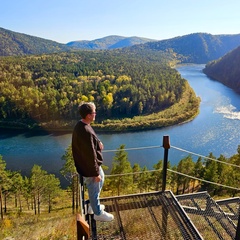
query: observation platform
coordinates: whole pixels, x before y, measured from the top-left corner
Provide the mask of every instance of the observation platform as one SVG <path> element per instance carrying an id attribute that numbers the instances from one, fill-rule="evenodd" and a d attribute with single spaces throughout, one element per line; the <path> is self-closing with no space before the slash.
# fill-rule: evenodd
<path id="1" fill-rule="evenodd" d="M 106 211 L 112 213 L 115 218 L 112 222 L 97 222 L 93 219 L 93 215 L 86 215 L 86 220 L 88 221 L 90 229 L 90 239 L 107 240 L 113 239 L 116 240 L 154 240 L 158 239 L 171 240 L 184 240 L 188 239 L 196 240 L 201 239 L 214 240 L 219 239 L 226 240 L 235 239 L 236 232 L 239 213 L 239 208 L 240 198 L 233 198 L 224 200 L 214 201 L 207 192 L 189 194 L 174 196 L 171 191 L 165 191 L 163 192 L 156 192 L 105 198 L 101 198 L 101 204 L 105 204 Z M 85 203 L 87 208 L 88 201 Z"/>
<path id="2" fill-rule="evenodd" d="M 95 240 L 155 240 L 198 240 L 202 239 L 207 240 L 240 240 L 240 198 L 238 197 L 215 201 L 206 191 L 180 195 L 174 195 L 170 190 L 166 190 L 167 176 L 167 171 L 202 182 L 232 189 L 240 192 L 239 188 L 224 185 L 197 178 L 183 173 L 177 172 L 167 168 L 168 160 L 168 151 L 170 148 L 169 136 L 163 136 L 163 142 L 164 154 L 162 174 L 162 191 L 121 196 L 102 198 L 100 203 L 105 205 L 106 211 L 112 213 L 115 218 L 112 222 L 96 222 L 92 215 L 85 215 L 90 231 L 90 239 Z M 209 160 L 224 164 L 231 164 L 225 162 L 195 154 L 196 156 L 206 158 Z M 85 209 L 88 209 L 89 201 L 82 200 Z M 83 197 L 84 195 L 84 184 L 81 180 L 81 191 Z M 194 154 L 194 153 L 184 150 L 189 154 Z M 174 148 L 182 151 L 182 149 L 171 146 Z M 233 167 L 240 167 L 231 163 Z"/>

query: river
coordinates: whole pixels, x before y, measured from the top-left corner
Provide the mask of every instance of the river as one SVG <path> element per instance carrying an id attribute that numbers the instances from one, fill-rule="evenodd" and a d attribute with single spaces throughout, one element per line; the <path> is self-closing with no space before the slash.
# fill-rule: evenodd
<path id="1" fill-rule="evenodd" d="M 191 86 L 199 97 L 201 98 L 200 113 L 194 120 L 183 124 L 156 130 L 137 132 L 113 134 L 99 134 L 99 138 L 101 139 L 105 146 L 104 156 L 105 160 L 105 164 L 111 168 L 112 164 L 112 160 L 115 154 L 112 150 L 116 150 L 123 143 L 128 153 L 128 159 L 132 164 L 139 163 L 141 167 L 145 166 L 150 170 L 161 159 L 163 159 L 162 139 L 164 135 L 169 135 L 171 145 L 180 148 L 205 156 L 212 152 L 214 156 L 218 157 L 222 154 L 227 157 L 229 157 L 237 153 L 237 149 L 240 144 L 240 96 L 232 90 L 218 82 L 209 79 L 202 71 L 204 65 L 186 65 L 177 68 L 183 78 L 187 79 Z M 50 134 L 32 135 L 28 133 L 2 131 L 0 134 L 0 153 L 7 164 L 7 168 L 13 170 L 20 170 L 24 174 L 29 174 L 30 170 L 34 164 L 41 165 L 43 169 L 55 174 L 59 177 L 59 170 L 64 162 L 60 159 L 71 142 L 71 134 L 66 134 L 58 135 Z M 187 156 L 189 153 L 180 151 L 172 147 L 169 151 L 169 159 L 172 165 L 177 164 L 182 158 Z"/>

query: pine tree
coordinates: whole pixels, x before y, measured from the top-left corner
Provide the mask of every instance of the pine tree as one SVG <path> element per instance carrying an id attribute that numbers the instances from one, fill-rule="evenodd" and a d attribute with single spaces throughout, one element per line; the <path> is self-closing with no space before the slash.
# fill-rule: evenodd
<path id="1" fill-rule="evenodd" d="M 194 165 L 195 165 L 193 161 L 191 156 L 190 155 L 182 159 L 179 163 L 177 167 L 177 171 L 180 173 L 182 173 L 188 175 L 193 176 L 194 170 Z M 191 181 L 191 178 L 180 175 L 178 175 L 177 178 L 177 186 L 178 184 L 177 191 L 177 195 L 179 192 L 181 187 L 182 191 L 182 194 L 184 194 L 185 190 L 190 187 L 189 186 Z"/>
<path id="2" fill-rule="evenodd" d="M 218 183 L 219 179 L 218 170 L 218 163 L 216 161 L 212 160 L 211 159 L 216 159 L 216 156 L 215 158 L 211 152 L 208 157 L 211 158 L 206 160 L 205 164 L 204 173 L 204 179 L 211 182 Z M 216 190 L 217 192 L 218 187 L 212 184 L 208 183 L 203 183 L 204 189 L 211 193 L 215 194 Z"/>
<path id="3" fill-rule="evenodd" d="M 52 205 L 54 197 L 56 197 L 60 192 L 60 180 L 57 178 L 56 178 L 54 174 L 48 174 L 46 177 L 46 182 L 47 182 L 45 190 L 45 197 L 48 203 L 48 212 L 50 213 L 52 209 Z"/>
<path id="4" fill-rule="evenodd" d="M 44 192 L 46 185 L 46 179 L 47 173 L 44 169 L 43 171 L 41 167 L 42 166 L 34 165 L 31 171 L 31 175 L 30 179 L 31 185 L 31 190 L 34 206 L 34 210 L 35 214 L 40 214 L 40 206 L 42 202 L 42 197 L 43 199 Z"/>
<path id="5" fill-rule="evenodd" d="M 1 219 L 3 219 L 3 192 L 6 187 L 7 178 L 9 177 L 7 177 L 6 166 L 6 162 L 3 160 L 1 154 L 0 157 L 0 209 Z"/>
<path id="6" fill-rule="evenodd" d="M 154 170 L 159 170 L 157 171 L 152 173 L 151 179 L 151 183 L 152 187 L 156 190 L 154 191 L 159 191 L 162 185 L 162 176 L 163 162 L 161 159 L 158 163 L 153 165 Z"/>
<path id="7" fill-rule="evenodd" d="M 80 195 L 79 180 L 79 176 L 76 170 L 72 154 L 71 144 L 66 150 L 64 155 L 62 156 L 62 160 L 66 161 L 65 162 L 60 172 L 70 183 L 70 185 L 72 193 L 72 208 L 73 212 L 78 208 L 80 201 Z"/>
<path id="8" fill-rule="evenodd" d="M 132 175 L 130 175 L 122 176 L 121 174 L 128 173 L 132 173 L 132 170 L 130 162 L 128 160 L 128 156 L 126 151 L 124 150 L 125 146 L 126 145 L 121 145 L 118 149 L 115 156 L 114 157 L 113 166 L 111 171 L 111 175 L 120 174 L 119 176 L 111 178 L 110 185 L 112 187 L 112 191 L 117 190 L 117 194 L 120 195 L 120 192 L 124 192 L 123 191 L 127 192 L 132 185 L 133 182 Z"/>

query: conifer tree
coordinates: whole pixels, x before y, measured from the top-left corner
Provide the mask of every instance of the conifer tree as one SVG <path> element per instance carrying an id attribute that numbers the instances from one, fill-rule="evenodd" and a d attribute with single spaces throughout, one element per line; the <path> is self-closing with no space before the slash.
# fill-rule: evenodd
<path id="1" fill-rule="evenodd" d="M 48 203 L 48 212 L 50 213 L 52 209 L 52 205 L 54 197 L 56 197 L 60 192 L 60 180 L 57 178 L 56 178 L 54 174 L 48 174 L 46 177 L 46 184 L 45 193 L 45 197 Z"/>
<path id="2" fill-rule="evenodd" d="M 132 179 L 132 175 L 130 175 L 122 176 L 121 174 L 128 173 L 132 173 L 132 170 L 130 162 L 129 163 L 127 152 L 124 150 L 125 146 L 126 145 L 121 145 L 118 149 L 115 156 L 114 157 L 113 166 L 111 172 L 112 176 L 114 174 L 120 174 L 120 175 L 111 179 L 110 184 L 112 188 L 112 190 L 117 190 L 117 194 L 119 195 L 130 188 L 132 185 L 133 180 Z"/>
<path id="3" fill-rule="evenodd" d="M 7 177 L 8 179 L 7 175 L 6 168 L 6 163 L 3 159 L 1 155 L 0 156 L 0 209 L 1 219 L 3 219 L 3 192 L 6 187 Z"/>
<path id="4" fill-rule="evenodd" d="M 140 192 L 144 192 L 149 190 L 150 186 L 150 176 L 151 176 L 146 166 L 145 165 L 142 169 L 142 174 L 141 172 L 140 178 L 138 183 L 138 187 L 140 191 Z"/>
<path id="5" fill-rule="evenodd" d="M 72 153 L 71 145 L 69 145 L 65 152 L 66 153 L 62 156 L 62 160 L 65 161 L 65 162 L 60 172 L 66 179 L 70 183 L 70 187 L 72 192 L 72 211 L 74 212 L 78 207 L 80 203 L 80 195 L 79 180 L 79 176 L 76 170 L 73 158 Z"/>
<path id="6" fill-rule="evenodd" d="M 31 190 L 34 206 L 34 210 L 35 214 L 40 214 L 40 208 L 42 201 L 43 195 L 44 197 L 44 192 L 46 185 L 46 180 L 47 172 L 44 170 L 42 170 L 41 166 L 36 165 L 35 164 L 31 170 L 31 175 L 30 179 L 31 185 Z"/>
<path id="7" fill-rule="evenodd" d="M 201 179 L 203 178 L 204 171 L 204 167 L 202 161 L 202 159 L 203 158 L 199 157 L 196 162 L 194 168 L 194 177 Z M 200 187 L 201 186 L 201 182 L 196 181 L 198 180 L 193 180 L 193 185 L 192 192 L 194 192 L 195 191 L 196 183 L 200 184 L 196 187 Z"/>
<path id="8" fill-rule="evenodd" d="M 194 170 L 194 165 L 195 165 L 193 161 L 191 156 L 190 155 L 182 159 L 179 163 L 177 167 L 177 171 L 181 173 L 186 174 L 192 176 L 193 176 Z M 184 194 L 185 190 L 188 188 L 191 181 L 191 178 L 180 175 L 178 175 L 177 178 L 177 194 L 179 194 L 180 189 L 182 190 L 182 194 Z"/>
<path id="9" fill-rule="evenodd" d="M 218 171 L 218 166 L 216 161 L 210 159 L 216 159 L 212 153 L 210 153 L 208 157 L 210 158 L 208 160 L 207 158 L 205 162 L 204 175 L 204 179 L 211 182 L 218 183 L 219 178 Z M 215 194 L 215 190 L 216 192 L 218 187 L 209 183 L 205 183 L 204 181 L 203 185 L 205 190 L 206 189 L 209 193 L 211 193 Z"/>
<path id="10" fill-rule="evenodd" d="M 132 184 L 133 188 L 133 192 L 135 187 L 136 188 L 139 181 L 141 169 L 140 165 L 137 163 L 135 163 L 132 168 L 133 176 L 133 186 Z"/>
<path id="11" fill-rule="evenodd" d="M 162 185 L 162 176 L 163 162 L 161 159 L 158 163 L 153 165 L 154 170 L 158 170 L 160 171 L 153 172 L 151 176 L 151 184 L 155 191 L 159 191 Z"/>
<path id="12" fill-rule="evenodd" d="M 12 184 L 11 188 L 11 192 L 14 193 L 15 197 L 15 205 L 16 209 L 17 207 L 19 208 L 19 212 L 22 212 L 22 199 L 21 199 L 23 191 L 23 182 L 24 184 L 23 178 L 21 174 L 22 173 L 16 172 L 11 172 L 11 176 L 10 174 Z"/>

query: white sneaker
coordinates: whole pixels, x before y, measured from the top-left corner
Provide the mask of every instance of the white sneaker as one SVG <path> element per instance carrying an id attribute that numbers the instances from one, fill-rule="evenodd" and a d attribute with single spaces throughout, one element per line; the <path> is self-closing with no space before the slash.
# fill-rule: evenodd
<path id="1" fill-rule="evenodd" d="M 94 218 L 96 221 L 100 221 L 107 222 L 112 221 L 114 218 L 115 217 L 111 214 L 104 211 L 103 210 L 101 215 L 95 215 L 94 213 Z"/>
<path id="2" fill-rule="evenodd" d="M 91 205 L 89 205 L 88 212 L 88 214 L 94 214 L 93 210 L 92 209 Z M 100 210 L 104 210 L 105 209 L 105 205 L 101 204 L 100 205 Z"/>

